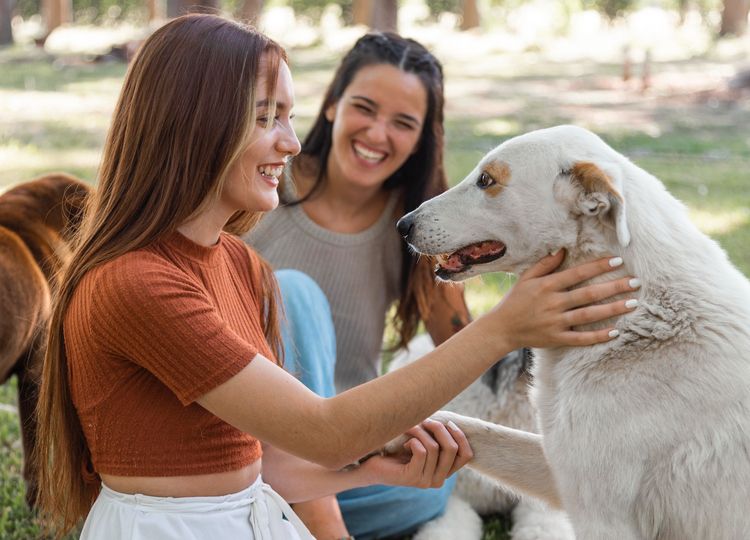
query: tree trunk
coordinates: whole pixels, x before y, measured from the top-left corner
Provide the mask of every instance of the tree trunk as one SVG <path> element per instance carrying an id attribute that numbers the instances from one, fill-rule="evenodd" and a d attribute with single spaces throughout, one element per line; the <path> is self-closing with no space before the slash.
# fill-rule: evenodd
<path id="1" fill-rule="evenodd" d="M 219 0 L 213 0 L 192 1 L 188 0 L 167 0 L 167 17 L 172 18 L 180 16 L 189 13 L 197 12 L 198 13 L 210 13 L 214 14 L 219 13 Z"/>
<path id="2" fill-rule="evenodd" d="M 0 46 L 11 44 L 13 40 L 11 22 L 11 14 L 15 0 L 0 0 Z"/>
<path id="3" fill-rule="evenodd" d="M 353 0 L 352 13 L 353 23 L 356 25 L 362 25 L 369 26 L 371 21 L 371 16 L 373 8 L 373 4 L 372 0 Z"/>
<path id="4" fill-rule="evenodd" d="M 148 14 L 148 20 L 151 21 L 160 18 L 159 6 L 157 6 L 157 0 L 146 0 L 146 6 Z"/>
<path id="5" fill-rule="evenodd" d="M 375 2 L 374 6 L 372 10 L 372 14 L 370 25 L 373 30 L 397 32 L 398 24 L 398 0 L 380 0 Z"/>
<path id="6" fill-rule="evenodd" d="M 460 26 L 461 30 L 466 30 L 479 27 L 480 23 L 480 16 L 476 0 L 462 0 L 462 18 Z"/>
<path id="7" fill-rule="evenodd" d="M 57 27 L 65 23 L 72 22 L 72 0 L 42 0 L 42 12 L 46 27 L 46 34 L 48 35 Z"/>
<path id="8" fill-rule="evenodd" d="M 721 28 L 719 34 L 722 36 L 730 34 L 739 36 L 744 34 L 747 29 L 748 18 L 748 14 L 750 10 L 750 0 L 724 0 L 724 8 L 722 14 Z"/>
<path id="9" fill-rule="evenodd" d="M 259 18 L 263 8 L 264 0 L 244 0 L 242 7 L 241 14 L 242 19 L 253 24 L 256 24 Z"/>

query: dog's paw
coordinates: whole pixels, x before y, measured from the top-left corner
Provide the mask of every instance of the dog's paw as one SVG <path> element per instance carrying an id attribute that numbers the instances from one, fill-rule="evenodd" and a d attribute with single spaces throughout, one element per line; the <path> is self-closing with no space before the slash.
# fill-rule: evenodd
<path id="1" fill-rule="evenodd" d="M 515 526 L 511 533 L 512 540 L 574 540 L 575 537 L 573 536 L 572 531 L 565 530 L 553 531 L 541 526 L 529 526 L 516 529 Z"/>
<path id="2" fill-rule="evenodd" d="M 424 524 L 417 533 L 413 536 L 413 540 L 480 540 L 482 536 L 482 520 L 466 501 L 455 495 L 450 495 L 444 513 L 437 518 Z"/>
<path id="3" fill-rule="evenodd" d="M 516 540 L 575 540 L 575 534 L 567 516 L 564 512 L 551 509 L 542 503 L 528 498 L 523 498 L 512 512 L 514 524 L 511 531 L 511 539 Z"/>
<path id="4" fill-rule="evenodd" d="M 405 435 L 401 435 L 386 443 L 381 451 L 384 455 L 391 456 L 399 456 L 403 454 L 411 454 L 405 449 L 404 444 L 412 437 Z"/>
<path id="5" fill-rule="evenodd" d="M 471 426 L 471 421 L 475 419 L 468 417 L 446 410 L 440 410 L 430 416 L 430 419 L 446 424 L 452 422 L 458 426 L 463 431 L 465 427 Z"/>

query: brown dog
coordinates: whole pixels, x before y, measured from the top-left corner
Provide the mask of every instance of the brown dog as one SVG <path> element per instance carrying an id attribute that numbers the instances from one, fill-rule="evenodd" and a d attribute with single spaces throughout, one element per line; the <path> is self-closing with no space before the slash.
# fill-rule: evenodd
<path id="1" fill-rule="evenodd" d="M 38 378 L 43 360 L 51 292 L 59 272 L 69 256 L 71 239 L 80 222 L 84 205 L 92 189 L 88 185 L 66 174 L 50 174 L 19 185 L 0 195 L 0 383 L 4 383 L 13 374 L 17 375 L 22 439 L 26 459 L 23 473 L 27 488 L 26 500 L 32 507 L 36 498 L 36 476 L 29 462 L 35 441 L 35 424 L 34 413 L 38 392 Z"/>

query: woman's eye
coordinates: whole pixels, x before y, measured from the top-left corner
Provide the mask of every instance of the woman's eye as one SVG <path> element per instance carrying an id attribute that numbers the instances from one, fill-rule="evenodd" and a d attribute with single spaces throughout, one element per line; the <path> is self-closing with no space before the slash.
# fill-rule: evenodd
<path id="1" fill-rule="evenodd" d="M 413 130 L 414 128 L 415 127 L 411 124 L 406 122 L 397 121 L 395 125 L 401 129 L 408 130 Z"/>
<path id="2" fill-rule="evenodd" d="M 353 106 L 362 112 L 369 114 L 373 113 L 372 109 L 364 105 L 360 104 L 356 104 Z"/>
<path id="3" fill-rule="evenodd" d="M 477 187 L 481 189 L 485 189 L 489 187 L 494 184 L 495 184 L 495 180 L 491 176 L 485 172 L 482 172 L 476 182 Z"/>

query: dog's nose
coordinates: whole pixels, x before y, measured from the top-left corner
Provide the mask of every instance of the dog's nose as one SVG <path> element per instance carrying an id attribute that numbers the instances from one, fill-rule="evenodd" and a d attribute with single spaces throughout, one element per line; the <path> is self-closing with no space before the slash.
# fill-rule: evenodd
<path id="1" fill-rule="evenodd" d="M 403 238 L 407 238 L 412 230 L 414 225 L 411 212 L 398 220 L 396 226 L 399 233 Z"/>

